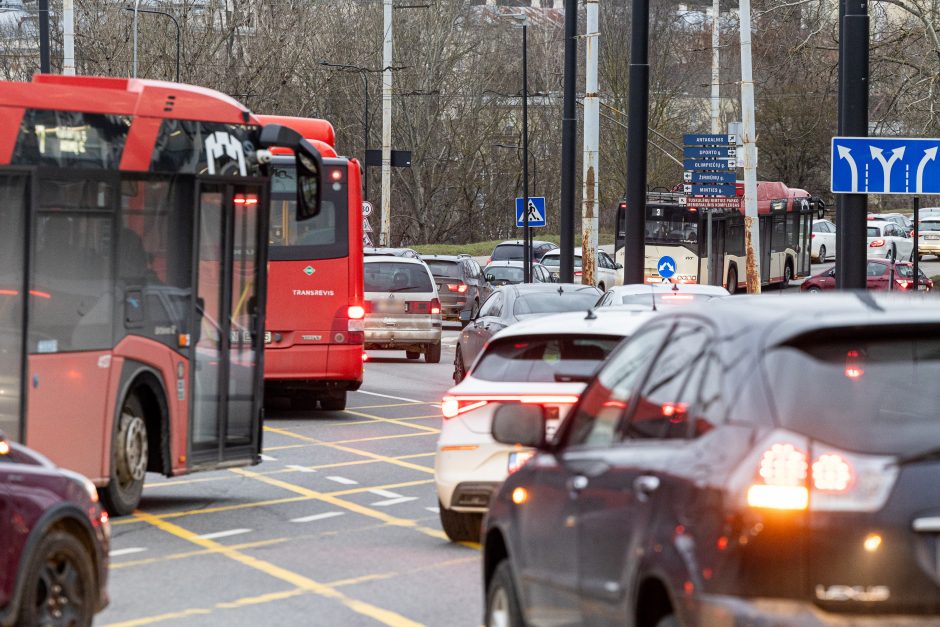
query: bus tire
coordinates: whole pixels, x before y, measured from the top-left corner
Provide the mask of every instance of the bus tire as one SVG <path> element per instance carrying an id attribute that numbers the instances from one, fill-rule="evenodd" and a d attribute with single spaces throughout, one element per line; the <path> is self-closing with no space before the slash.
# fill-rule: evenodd
<path id="1" fill-rule="evenodd" d="M 793 266 L 789 258 L 785 263 L 784 273 L 782 281 L 779 289 L 786 289 L 789 285 L 793 277 Z"/>
<path id="2" fill-rule="evenodd" d="M 435 364 L 440 362 L 441 356 L 441 351 L 442 347 L 440 342 L 428 345 L 426 349 L 425 355 L 425 359 L 426 363 L 431 363 Z"/>
<path id="3" fill-rule="evenodd" d="M 124 400 L 111 445 L 111 464 L 110 479 L 107 485 L 100 493 L 108 512 L 113 516 L 121 516 L 131 514 L 140 502 L 148 461 L 148 440 L 146 422 L 142 405 L 135 393 L 131 392 Z"/>
<path id="4" fill-rule="evenodd" d="M 737 270 L 736 266 L 731 265 L 729 268 L 727 278 L 727 283 L 726 288 L 731 295 L 737 294 L 738 290 L 738 281 Z"/>
<path id="5" fill-rule="evenodd" d="M 344 390 L 336 392 L 332 392 L 326 395 L 320 397 L 320 405 L 323 410 L 330 411 L 341 411 L 345 410 L 347 402 L 347 392 Z"/>

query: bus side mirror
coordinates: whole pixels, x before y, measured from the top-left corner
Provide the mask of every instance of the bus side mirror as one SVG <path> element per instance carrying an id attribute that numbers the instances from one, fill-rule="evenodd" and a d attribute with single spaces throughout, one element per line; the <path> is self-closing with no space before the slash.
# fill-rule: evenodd
<path id="1" fill-rule="evenodd" d="M 319 214 L 321 201 L 323 168 L 322 158 L 318 150 L 301 136 L 301 134 L 286 126 L 275 124 L 263 126 L 259 138 L 259 143 L 263 148 L 282 147 L 292 149 L 296 155 L 297 187 L 297 201 L 296 220 L 301 221 L 314 217 Z"/>
<path id="2" fill-rule="evenodd" d="M 816 209 L 816 214 L 818 219 L 823 219 L 825 215 L 826 208 L 825 202 L 820 198 L 816 197 L 812 199 Z"/>

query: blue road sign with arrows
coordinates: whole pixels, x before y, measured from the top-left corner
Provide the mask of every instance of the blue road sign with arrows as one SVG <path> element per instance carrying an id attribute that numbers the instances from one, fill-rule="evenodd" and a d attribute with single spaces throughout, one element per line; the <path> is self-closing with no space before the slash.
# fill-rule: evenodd
<path id="1" fill-rule="evenodd" d="M 835 137 L 832 141 L 832 152 L 831 189 L 833 193 L 914 194 L 940 194 L 940 161 L 937 154 L 940 149 L 940 139 L 881 138 L 867 137 L 856 138 L 848 137 Z"/>
<path id="2" fill-rule="evenodd" d="M 700 185 L 686 184 L 684 187 L 684 193 L 688 195 L 697 196 L 736 196 L 736 187 L 732 185 Z"/>
<path id="3" fill-rule="evenodd" d="M 529 197 L 528 215 L 529 227 L 546 227 L 545 197 Z M 516 227 L 525 227 L 525 217 L 523 209 L 524 198 L 516 198 Z"/>
<path id="4" fill-rule="evenodd" d="M 725 171 L 734 170 L 736 166 L 736 160 L 720 159 L 683 159 L 683 165 L 685 170 L 694 171 Z"/>
<path id="5" fill-rule="evenodd" d="M 676 261 L 670 256 L 662 256 L 657 263 L 657 270 L 660 276 L 666 279 L 668 279 L 675 275 L 676 271 Z"/>
<path id="6" fill-rule="evenodd" d="M 684 145 L 736 145 L 736 135 L 721 134 L 684 134 Z"/>
<path id="7" fill-rule="evenodd" d="M 684 180 L 686 183 L 699 184 L 718 184 L 735 185 L 737 177 L 735 172 L 710 172 L 688 171 L 684 173 Z"/>
<path id="8" fill-rule="evenodd" d="M 712 160 L 721 159 L 726 159 L 736 157 L 736 147 L 722 146 L 710 146 L 706 147 L 685 147 L 683 153 L 684 159 Z"/>

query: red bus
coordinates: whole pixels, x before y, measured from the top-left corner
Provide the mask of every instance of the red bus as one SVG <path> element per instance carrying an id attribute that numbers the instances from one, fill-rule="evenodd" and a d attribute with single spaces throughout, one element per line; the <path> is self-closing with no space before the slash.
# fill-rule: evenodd
<path id="1" fill-rule="evenodd" d="M 362 206 L 360 165 L 356 160 L 337 157 L 332 147 L 335 139 L 332 124 L 318 119 L 258 115 L 262 124 L 279 124 L 291 128 L 319 147 L 323 155 L 324 179 L 320 215 L 299 225 L 293 218 L 296 188 L 294 158 L 287 156 L 274 156 L 269 240 L 268 285 L 268 312 L 265 339 L 265 396 L 287 396 L 295 409 L 312 409 L 318 405 L 325 410 L 345 409 L 347 392 L 358 389 L 363 379 L 364 340 Z"/>
<path id="2" fill-rule="evenodd" d="M 319 153 L 296 133 L 282 126 L 263 127 L 239 102 L 212 90 L 164 82 L 111 78 L 36 76 L 32 83 L 0 82 L 0 337 L 0 429 L 66 467 L 92 478 L 112 514 L 129 514 L 138 504 L 147 470 L 170 476 L 206 469 L 260 462 L 262 364 L 268 212 L 270 145 L 292 145 L 302 172 L 298 218 L 311 218 L 318 212 L 322 167 Z"/>

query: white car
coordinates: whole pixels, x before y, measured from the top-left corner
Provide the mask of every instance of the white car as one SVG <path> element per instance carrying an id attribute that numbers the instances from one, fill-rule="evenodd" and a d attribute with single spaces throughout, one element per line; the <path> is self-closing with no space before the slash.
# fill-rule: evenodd
<path id="1" fill-rule="evenodd" d="M 913 254 L 913 240 L 899 225 L 892 221 L 882 220 L 867 220 L 868 257 L 883 258 L 893 258 L 898 261 L 910 261 Z"/>
<path id="2" fill-rule="evenodd" d="M 940 256 L 940 214 L 936 217 L 926 218 L 919 221 L 918 234 L 918 254 L 921 260 L 925 255 L 935 255 Z"/>
<path id="3" fill-rule="evenodd" d="M 682 306 L 731 295 L 724 287 L 718 286 L 694 284 L 629 284 L 611 288 L 601 296 L 595 306 L 602 310 L 609 307 L 628 306 L 634 307 L 639 306 L 651 309 L 662 307 Z"/>
<path id="4" fill-rule="evenodd" d="M 616 262 L 604 251 L 598 249 L 595 273 L 595 284 L 599 289 L 604 290 L 615 285 L 621 285 L 623 281 L 622 265 Z M 557 281 L 559 276 L 561 252 L 558 248 L 548 252 L 541 258 L 541 262 L 552 274 Z M 574 282 L 580 282 L 582 274 L 582 247 L 577 247 L 574 251 Z"/>
<path id="5" fill-rule="evenodd" d="M 491 499 L 507 476 L 528 460 L 533 451 L 496 443 L 491 437 L 491 423 L 496 408 L 505 403 L 536 403 L 546 407 L 551 419 L 546 428 L 551 434 L 577 400 L 594 371 L 619 342 L 655 314 L 649 311 L 565 313 L 523 320 L 501 331 L 490 340 L 464 379 L 448 391 L 442 402 L 443 423 L 435 455 L 435 477 L 442 528 L 452 541 L 478 541 L 483 514 L 487 511 Z"/>
<path id="6" fill-rule="evenodd" d="M 836 249 L 836 225 L 830 221 L 825 219 L 813 220 L 811 238 L 811 257 L 821 263 L 826 261 L 829 257 L 834 256 Z"/>

